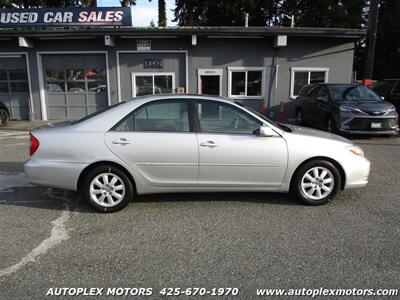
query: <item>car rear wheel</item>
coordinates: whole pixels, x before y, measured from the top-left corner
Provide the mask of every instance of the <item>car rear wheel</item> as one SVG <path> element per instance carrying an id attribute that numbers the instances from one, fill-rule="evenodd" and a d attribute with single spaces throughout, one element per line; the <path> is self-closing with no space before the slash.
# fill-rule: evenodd
<path id="1" fill-rule="evenodd" d="M 88 202 L 91 207 L 100 212 L 114 212 L 120 210 L 126 206 L 134 196 L 134 192 L 132 183 L 124 171 L 114 166 L 108 165 L 105 165 L 96 167 L 90 171 L 88 173 L 83 182 L 81 192 L 84 199 Z"/>
<path id="2" fill-rule="evenodd" d="M 332 117 L 328 117 L 326 121 L 326 125 L 325 127 L 326 131 L 327 131 L 331 133 L 336 133 L 337 131 L 337 129 L 335 121 Z"/>
<path id="3" fill-rule="evenodd" d="M 297 170 L 295 174 L 292 186 L 292 191 L 298 199 L 305 203 L 312 205 L 321 205 L 327 203 L 333 199 L 340 189 L 341 183 L 341 177 L 339 172 L 335 165 L 328 161 L 324 160 L 314 160 L 306 163 Z"/>
<path id="4" fill-rule="evenodd" d="M 6 126 L 9 120 L 9 116 L 8 112 L 4 109 L 0 108 L 0 126 Z"/>
<path id="5" fill-rule="evenodd" d="M 297 109 L 296 116 L 297 123 L 298 125 L 302 125 L 304 124 L 303 115 L 302 111 L 299 109 L 298 111 Z"/>

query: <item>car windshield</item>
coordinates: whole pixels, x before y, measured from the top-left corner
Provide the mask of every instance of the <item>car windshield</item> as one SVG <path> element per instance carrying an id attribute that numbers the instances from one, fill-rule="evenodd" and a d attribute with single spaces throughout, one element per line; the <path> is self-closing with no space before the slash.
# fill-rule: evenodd
<path id="1" fill-rule="evenodd" d="M 77 124 L 92 118 L 105 112 L 121 104 L 126 102 L 125 100 L 124 102 L 120 102 L 116 104 L 109 106 L 106 107 L 97 111 L 82 118 L 77 120 L 71 121 L 71 125 Z"/>
<path id="2" fill-rule="evenodd" d="M 381 101 L 380 97 L 373 91 L 365 86 L 351 85 L 332 85 L 328 87 L 331 97 L 333 101 Z"/>

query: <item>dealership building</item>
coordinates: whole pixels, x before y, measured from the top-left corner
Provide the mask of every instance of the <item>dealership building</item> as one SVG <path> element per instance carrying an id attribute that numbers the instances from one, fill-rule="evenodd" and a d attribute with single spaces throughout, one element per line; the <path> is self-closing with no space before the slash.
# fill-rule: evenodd
<path id="1" fill-rule="evenodd" d="M 131 13 L 124 8 L 109 8 L 113 15 L 108 15 L 107 8 L 96 8 L 89 11 L 103 11 L 113 22 L 107 23 L 107 19 L 86 19 L 80 23 L 73 20 L 72 15 L 78 9 L 74 9 L 67 15 L 59 18 L 59 22 L 44 24 L 28 14 L 25 19 L 21 17 L 12 24 L 12 13 L 7 21 L 7 15 L 1 15 L 0 34 L 0 101 L 6 104 L 13 119 L 59 120 L 79 118 L 107 106 L 145 94 L 172 93 L 205 94 L 220 95 L 264 111 L 269 117 L 276 117 L 280 108 L 284 107 L 286 119 L 293 115 L 293 102 L 303 84 L 320 82 L 339 83 L 348 83 L 352 82 L 354 46 L 356 41 L 365 36 L 365 31 L 355 29 L 264 27 L 193 27 L 137 28 L 130 26 Z M 126 14 L 125 23 L 111 16 L 122 17 L 119 11 Z M 58 12 L 52 9 L 53 15 Z"/>

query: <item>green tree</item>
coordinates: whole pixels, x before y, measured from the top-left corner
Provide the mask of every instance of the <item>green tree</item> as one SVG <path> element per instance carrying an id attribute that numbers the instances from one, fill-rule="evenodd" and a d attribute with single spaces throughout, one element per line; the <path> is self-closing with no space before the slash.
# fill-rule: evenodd
<path id="1" fill-rule="evenodd" d="M 295 22 L 296 26 L 307 27 L 327 27 L 350 28 L 361 28 L 365 20 L 363 11 L 367 3 L 367 0 L 327 0 L 323 1 L 303 0 L 284 0 L 282 4 L 280 12 L 289 15 L 295 15 Z M 280 24 L 288 26 L 290 24 L 290 20 L 282 19 Z"/>
<path id="2" fill-rule="evenodd" d="M 374 79 L 393 78 L 400 78 L 400 0 L 381 0 L 380 2 L 378 24 L 374 64 Z"/>
<path id="3" fill-rule="evenodd" d="M 269 24 L 273 20 L 274 10 L 276 14 L 277 7 L 280 1 L 272 0 L 239 0 L 235 1 L 223 0 L 176 0 L 176 7 L 174 11 L 175 18 L 174 21 L 177 21 L 179 26 L 243 26 L 244 22 L 244 13 L 249 13 L 249 25 L 254 26 L 264 26 Z"/>

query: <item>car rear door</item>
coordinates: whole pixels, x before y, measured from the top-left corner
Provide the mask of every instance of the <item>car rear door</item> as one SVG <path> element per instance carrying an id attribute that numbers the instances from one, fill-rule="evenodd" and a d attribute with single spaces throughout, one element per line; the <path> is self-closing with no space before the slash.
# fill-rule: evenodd
<path id="1" fill-rule="evenodd" d="M 277 187 L 282 184 L 287 164 L 287 146 L 285 141 L 281 136 L 271 137 L 254 136 L 253 132 L 263 124 L 243 110 L 233 105 L 224 102 L 200 100 L 196 102 L 196 113 L 199 128 L 198 137 L 199 161 L 199 169 L 198 182 L 199 186 L 231 187 L 236 188 Z"/>
<path id="2" fill-rule="evenodd" d="M 197 185 L 198 165 L 198 151 L 196 134 L 189 121 L 189 103 L 184 100 L 158 100 L 146 104 L 138 108 L 122 120 L 111 130 L 105 134 L 105 141 L 110 150 L 120 159 L 127 163 L 147 181 L 151 186 L 193 186 Z"/>

